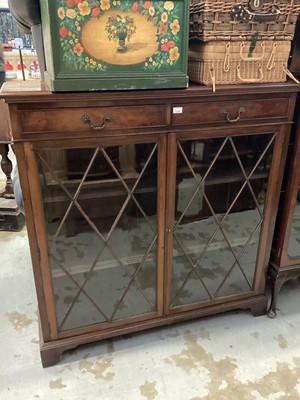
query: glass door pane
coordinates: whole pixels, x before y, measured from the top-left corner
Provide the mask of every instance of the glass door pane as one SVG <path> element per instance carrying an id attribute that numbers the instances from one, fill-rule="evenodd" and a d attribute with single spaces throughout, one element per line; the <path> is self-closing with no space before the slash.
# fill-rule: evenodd
<path id="1" fill-rule="evenodd" d="M 71 329 L 97 323 L 102 323 L 156 311 L 157 263 L 157 159 L 158 143 L 150 144 L 128 144 L 118 146 L 51 150 L 40 150 L 36 152 L 39 169 L 46 224 L 46 228 L 59 331 Z"/>
<path id="2" fill-rule="evenodd" d="M 274 136 L 266 134 L 201 140 L 177 141 L 177 158 L 176 191 L 171 295 L 171 307 L 189 304 L 252 291 L 257 254 L 270 168 L 272 159 Z"/>

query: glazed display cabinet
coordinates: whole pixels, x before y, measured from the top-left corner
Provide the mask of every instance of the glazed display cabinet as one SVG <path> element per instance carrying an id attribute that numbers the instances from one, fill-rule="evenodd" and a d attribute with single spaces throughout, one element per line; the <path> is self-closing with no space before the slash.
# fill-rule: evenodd
<path id="1" fill-rule="evenodd" d="M 278 297 L 282 285 L 290 279 L 294 279 L 300 276 L 300 183 L 300 167 L 299 163 L 300 157 L 300 140 L 299 136 L 300 128 L 300 121 L 299 116 L 300 108 L 297 102 L 297 109 L 295 113 L 295 118 L 297 122 L 293 130 L 292 138 L 290 143 L 291 153 L 291 158 L 287 164 L 285 173 L 286 179 L 286 183 L 282 195 L 280 203 L 280 208 L 278 220 L 276 224 L 276 228 L 269 270 L 272 292 L 272 300 L 269 308 L 268 315 L 273 319 L 276 315 L 276 309 Z"/>
<path id="2" fill-rule="evenodd" d="M 298 86 L 292 83 L 225 87 L 212 95 L 210 88 L 196 86 L 181 90 L 113 93 L 53 93 L 34 82 L 20 84 L 6 83 L 1 93 L 8 105 L 26 213 L 26 218 L 39 308 L 41 340 L 41 354 L 43 365 L 48 366 L 58 362 L 63 351 L 88 342 L 233 309 L 250 309 L 254 315 L 266 314 L 267 298 L 264 291 L 283 171 Z"/>

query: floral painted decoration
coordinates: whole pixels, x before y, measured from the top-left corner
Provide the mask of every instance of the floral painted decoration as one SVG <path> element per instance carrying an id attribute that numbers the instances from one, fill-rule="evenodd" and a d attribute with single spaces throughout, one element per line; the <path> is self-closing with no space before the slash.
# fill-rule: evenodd
<path id="1" fill-rule="evenodd" d="M 118 35 L 118 30 L 122 30 L 126 31 L 127 34 L 126 38 L 129 42 L 131 38 L 136 32 L 136 26 L 134 22 L 134 18 L 132 17 L 117 15 L 108 18 L 107 23 L 105 29 L 108 33 L 108 36 L 110 40 L 118 40 L 119 36 Z"/>
<path id="2" fill-rule="evenodd" d="M 144 16 L 157 27 L 157 33 L 156 37 L 158 45 L 158 51 L 150 57 L 145 58 L 144 69 L 154 71 L 158 69 L 170 69 L 180 58 L 181 34 L 180 16 L 181 5 L 172 1 L 152 1 L 112 0 L 57 0 L 58 7 L 57 12 L 59 23 L 59 27 L 60 41 L 63 52 L 63 58 L 66 63 L 72 65 L 76 70 L 105 71 L 107 68 L 107 64 L 101 60 L 95 59 L 87 53 L 81 43 L 80 38 L 81 27 L 85 21 L 93 17 L 100 18 L 107 10 L 116 9 L 116 15 L 107 19 L 106 24 L 106 29 L 109 39 L 113 40 L 117 39 L 116 32 L 112 27 L 117 27 L 120 17 L 123 22 L 128 28 L 127 42 L 136 32 L 136 27 L 134 23 L 134 14 L 138 13 Z M 119 15 L 117 11 L 122 11 L 128 13 L 132 13 L 132 17 Z"/>

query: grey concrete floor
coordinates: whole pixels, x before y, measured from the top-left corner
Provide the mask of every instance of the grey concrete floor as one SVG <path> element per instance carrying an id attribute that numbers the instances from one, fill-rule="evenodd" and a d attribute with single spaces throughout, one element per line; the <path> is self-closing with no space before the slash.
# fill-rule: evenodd
<path id="1" fill-rule="evenodd" d="M 0 400 L 33 400 L 37 399 L 78 400 L 100 399 L 106 400 L 255 400 L 300 399 L 300 280 L 290 281 L 283 286 L 279 297 L 277 318 L 272 320 L 265 316 L 255 318 L 248 311 L 235 311 L 122 337 L 86 345 L 65 353 L 58 365 L 43 370 L 40 362 L 37 315 L 37 305 L 26 228 L 18 233 L 0 232 L 0 340 L 1 346 L 0 369 Z"/>

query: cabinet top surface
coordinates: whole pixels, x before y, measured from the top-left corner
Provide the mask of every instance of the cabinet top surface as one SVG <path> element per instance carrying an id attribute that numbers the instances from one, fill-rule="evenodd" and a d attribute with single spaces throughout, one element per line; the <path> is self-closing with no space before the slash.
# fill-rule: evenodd
<path id="1" fill-rule="evenodd" d="M 42 82 L 38 81 L 15 81 L 13 82 L 6 82 L 2 87 L 0 95 L 7 103 L 20 103 L 45 101 L 49 102 L 91 100 L 105 101 L 106 100 L 116 100 L 123 101 L 136 99 L 153 100 L 158 99 L 162 100 L 175 99 L 179 101 L 183 99 L 202 97 L 210 97 L 210 99 L 226 96 L 251 95 L 267 95 L 271 96 L 276 94 L 291 93 L 300 91 L 300 85 L 290 81 L 283 83 L 278 83 L 238 85 L 223 85 L 218 87 L 214 94 L 211 87 L 192 84 L 186 89 L 141 90 L 137 91 L 106 91 L 74 92 L 51 92 L 47 86 Z"/>

